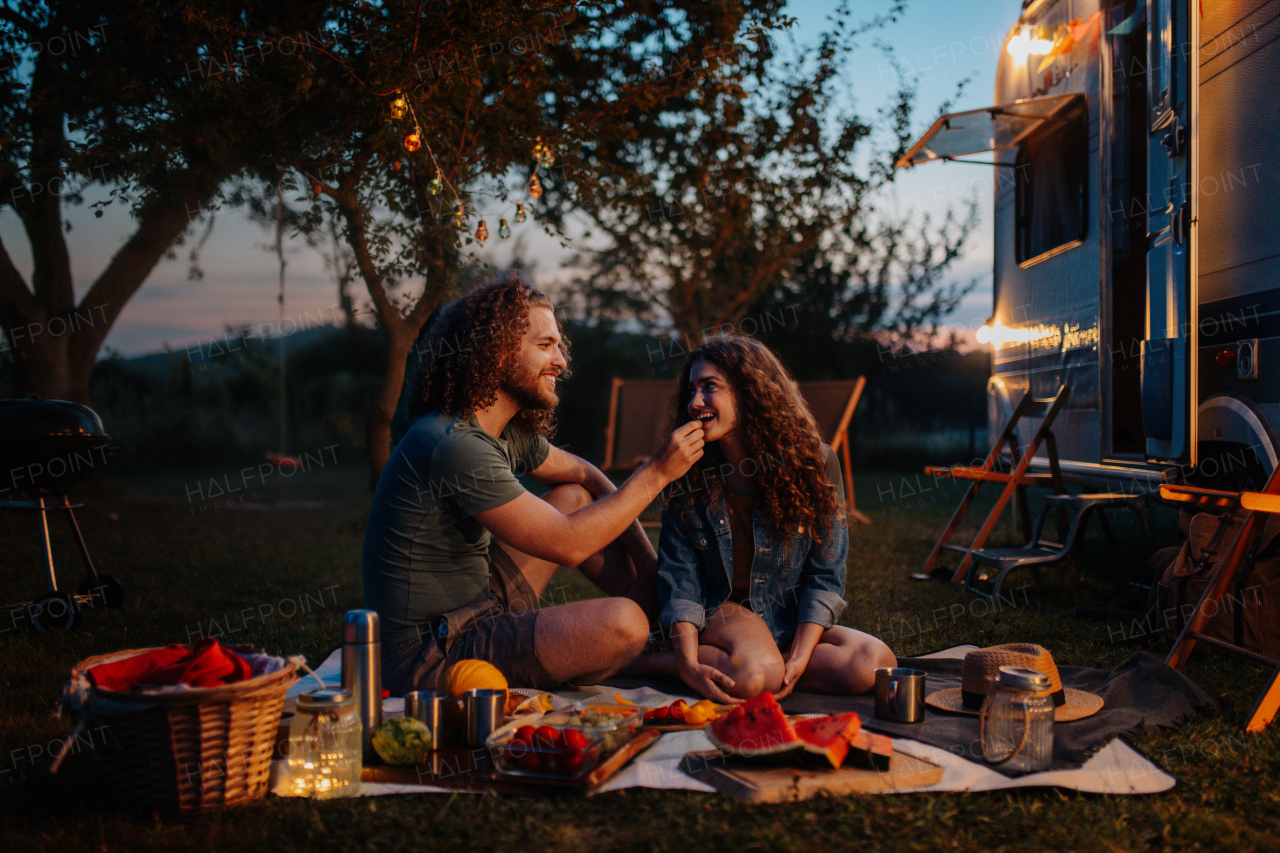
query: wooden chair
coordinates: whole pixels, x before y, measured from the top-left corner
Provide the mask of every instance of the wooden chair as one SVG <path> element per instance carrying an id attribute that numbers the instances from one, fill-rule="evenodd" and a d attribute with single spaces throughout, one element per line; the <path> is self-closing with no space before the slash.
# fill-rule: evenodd
<path id="1" fill-rule="evenodd" d="M 626 475 L 646 461 L 665 439 L 673 410 L 676 385 L 675 380 L 626 380 L 615 377 L 612 384 L 608 422 L 605 434 L 605 456 L 602 469 L 610 475 Z M 848 428 L 866 383 L 865 376 L 854 379 L 799 382 L 799 388 L 814 417 L 823 439 L 840 456 L 845 488 L 845 509 L 851 520 L 869 525 L 871 519 L 856 508 L 848 434 Z M 657 522 L 649 517 L 642 517 L 642 525 L 653 526 Z"/>
<path id="2" fill-rule="evenodd" d="M 1068 387 L 1063 384 L 1052 398 L 1038 399 L 1026 393 L 1016 406 L 987 457 L 980 466 L 925 467 L 926 475 L 972 481 L 953 516 L 935 544 L 922 570 L 925 577 L 932 574 L 944 549 L 961 552 L 963 557 L 951 577 L 952 583 L 965 580 L 974 559 L 974 552 L 981 549 L 1011 498 L 1017 493 L 1024 530 L 1030 529 L 1029 514 L 1026 509 L 1025 488 L 1029 486 L 1049 486 L 1057 495 L 1066 492 L 1060 469 L 1052 425 L 1068 394 Z M 1003 487 L 981 529 L 967 546 L 955 545 L 951 542 L 983 483 L 1001 483 Z M 1040 422 L 1025 448 L 1019 446 L 1018 424 L 1028 418 L 1039 418 Z M 1049 473 L 1028 473 L 1032 459 L 1043 444 L 1048 457 Z M 1007 471 L 1001 471 L 1002 456 L 1006 450 L 1012 467 Z M 1059 516 L 1059 524 L 1065 532 L 1065 517 Z"/>
<path id="3" fill-rule="evenodd" d="M 1272 474 L 1262 492 L 1231 492 L 1176 485 L 1162 485 L 1160 491 L 1162 499 L 1194 504 L 1209 509 L 1226 509 L 1222 524 L 1229 524 L 1234 514 L 1242 510 L 1245 514 L 1237 536 L 1226 549 L 1225 555 L 1211 573 L 1209 583 L 1170 651 L 1166 663 L 1178 669 L 1185 663 L 1199 641 L 1274 667 L 1272 677 L 1251 710 L 1245 725 L 1246 732 L 1261 733 L 1280 710 L 1280 662 L 1202 633 L 1212 615 L 1218 612 L 1222 598 L 1231 582 L 1244 567 L 1264 526 L 1263 515 L 1280 513 L 1280 467 Z"/>

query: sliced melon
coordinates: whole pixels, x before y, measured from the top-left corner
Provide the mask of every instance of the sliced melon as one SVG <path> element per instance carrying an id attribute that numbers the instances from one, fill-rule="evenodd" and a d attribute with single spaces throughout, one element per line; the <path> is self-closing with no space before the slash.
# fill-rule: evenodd
<path id="1" fill-rule="evenodd" d="M 893 754 L 892 739 L 886 736 L 861 730 L 852 737 L 848 754 L 845 760 L 847 765 L 888 772 Z"/>
<path id="2" fill-rule="evenodd" d="M 805 750 L 825 758 L 833 768 L 841 767 L 850 748 L 850 742 L 861 730 L 861 721 L 856 712 L 848 712 L 840 714 L 803 720 L 794 723 L 792 727 L 796 735 L 802 742 Z"/>
<path id="3" fill-rule="evenodd" d="M 711 722 L 707 730 L 709 738 L 723 753 L 747 757 L 759 757 L 775 755 L 799 749 L 802 744 L 791 724 L 771 693 L 767 691 L 736 707 L 724 718 Z"/>

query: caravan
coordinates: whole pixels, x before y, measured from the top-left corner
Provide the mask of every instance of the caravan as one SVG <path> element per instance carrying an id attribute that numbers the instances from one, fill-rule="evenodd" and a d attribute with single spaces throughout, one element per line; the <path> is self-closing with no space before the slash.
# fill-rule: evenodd
<path id="1" fill-rule="evenodd" d="M 944 116 L 898 161 L 899 168 L 939 160 L 995 162 L 994 313 L 979 335 L 993 346 L 993 374 L 987 386 L 991 429 L 997 433 L 1024 392 L 1047 398 L 1062 384 L 1070 387 L 1068 402 L 1054 424 L 1063 475 L 1090 481 L 1120 481 L 1134 491 L 1196 471 L 1217 483 L 1226 469 L 1251 470 L 1255 480 L 1280 462 L 1280 93 L 1280 0 L 1129 0 L 1113 5 L 1094 0 L 1029 0 L 1005 40 L 998 65 L 994 106 Z"/>

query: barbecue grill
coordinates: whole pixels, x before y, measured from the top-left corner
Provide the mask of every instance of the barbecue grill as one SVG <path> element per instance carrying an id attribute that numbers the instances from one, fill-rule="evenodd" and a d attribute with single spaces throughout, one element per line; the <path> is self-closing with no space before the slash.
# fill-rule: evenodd
<path id="1" fill-rule="evenodd" d="M 65 492 L 107 461 L 109 438 L 98 415 L 92 409 L 72 402 L 29 397 L 0 401 L 0 509 L 36 513 L 39 517 L 49 592 L 35 600 L 0 607 L 12 615 L 25 610 L 36 630 L 66 630 L 75 626 L 82 608 L 100 603 L 110 608 L 123 604 L 123 586 L 117 577 L 96 571 L 73 512 L 83 504 L 72 504 Z M 54 566 L 48 523 L 49 511 L 65 511 L 88 574 L 73 594 L 59 589 Z"/>

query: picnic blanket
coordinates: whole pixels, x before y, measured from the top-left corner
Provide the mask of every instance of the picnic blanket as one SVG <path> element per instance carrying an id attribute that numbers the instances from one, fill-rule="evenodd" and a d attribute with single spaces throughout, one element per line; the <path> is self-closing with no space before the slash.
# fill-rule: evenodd
<path id="1" fill-rule="evenodd" d="M 1177 780 L 1116 734 L 1143 731 L 1152 726 L 1172 726 L 1213 700 L 1184 678 L 1172 679 L 1143 659 L 1130 667 L 1128 662 L 1112 672 L 1059 666 L 1062 682 L 1098 693 L 1114 706 L 1091 719 L 1110 713 L 1106 726 L 1110 734 L 1097 737 L 1070 735 L 1061 762 L 1056 750 L 1054 764 L 1048 771 L 1017 776 L 1002 773 L 975 759 L 981 751 L 971 744 L 977 737 L 977 719 L 955 716 L 955 724 L 945 722 L 930 733 L 924 730 L 935 717 L 953 717 L 929 710 L 926 722 L 915 726 L 895 726 L 875 720 L 872 697 L 834 697 L 795 693 L 782 704 L 791 713 L 859 711 L 867 726 L 889 734 L 897 751 L 933 762 L 945 769 L 942 779 L 931 787 L 894 789 L 893 794 L 926 791 L 983 791 L 1030 787 L 1056 787 L 1092 793 L 1121 794 L 1153 794 L 1173 788 Z M 712 791 L 711 787 L 677 769 L 685 754 L 713 748 L 703 731 L 669 732 L 599 788 L 600 793 L 634 787 Z M 675 686 L 624 686 L 620 683 L 559 691 L 552 699 L 558 706 L 602 696 L 612 700 L 616 693 L 638 704 L 654 705 L 692 697 Z M 952 676 L 958 686 L 961 660 L 973 646 L 961 646 L 917 658 L 901 658 L 901 665 L 926 669 L 929 674 L 929 692 L 952 685 L 943 680 Z M 400 785 L 364 782 L 361 795 L 458 792 L 428 785 Z M 328 684 L 340 683 L 340 651 L 333 652 L 315 672 Z M 1191 706 L 1161 712 L 1145 708 L 1143 700 L 1150 690 L 1154 701 L 1184 702 Z M 404 711 L 402 698 L 384 700 L 384 715 L 398 715 Z M 318 686 L 310 676 L 292 687 L 290 698 Z M 1145 684 L 1146 674 L 1155 672 L 1168 683 L 1164 686 Z M 1181 692 L 1192 698 L 1169 699 Z"/>
<path id="2" fill-rule="evenodd" d="M 1057 722 L 1054 727 L 1054 753 L 1050 770 L 1067 770 L 1081 767 L 1096 753 L 1118 736 L 1141 733 L 1152 734 L 1178 726 L 1198 713 L 1217 710 L 1218 702 L 1177 670 L 1147 652 L 1137 652 L 1112 671 L 1059 665 L 1058 672 L 1064 686 L 1077 688 L 1102 697 L 1105 705 L 1097 714 L 1071 722 Z M 917 724 L 896 724 L 874 718 L 874 696 L 831 697 L 796 693 L 782 703 L 788 713 L 834 713 L 849 710 L 857 711 L 867 728 L 893 736 L 909 738 L 981 761 L 978 716 L 953 714 L 927 707 L 925 720 Z M 960 646 L 929 656 L 899 659 L 899 666 L 926 671 L 926 693 L 960 687 L 963 656 L 975 646 Z M 1018 772 L 999 770 L 1006 775 L 1019 776 Z"/>

